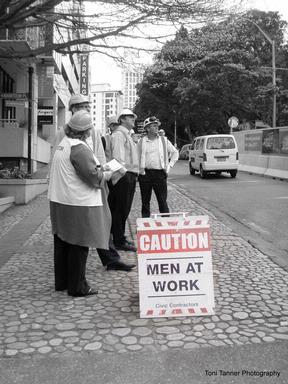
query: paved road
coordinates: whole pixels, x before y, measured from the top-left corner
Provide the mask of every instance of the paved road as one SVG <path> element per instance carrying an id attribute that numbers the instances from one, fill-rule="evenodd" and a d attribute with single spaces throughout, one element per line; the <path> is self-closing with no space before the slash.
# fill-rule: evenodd
<path id="1" fill-rule="evenodd" d="M 242 172 L 238 172 L 238 176 L 234 179 L 224 173 L 220 176 L 214 175 L 209 175 L 206 180 L 201 179 L 199 173 L 192 177 L 189 173 L 187 161 L 179 161 L 173 169 L 171 175 L 170 180 L 178 186 L 182 187 L 193 199 L 213 212 L 229 226 L 230 226 L 256 247 L 279 263 L 279 265 L 284 266 L 288 269 L 288 238 L 286 229 L 288 226 L 288 182 L 246 173 Z"/>

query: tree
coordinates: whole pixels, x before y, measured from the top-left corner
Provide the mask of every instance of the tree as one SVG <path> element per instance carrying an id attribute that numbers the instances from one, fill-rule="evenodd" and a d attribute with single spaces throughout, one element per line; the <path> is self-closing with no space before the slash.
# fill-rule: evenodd
<path id="1" fill-rule="evenodd" d="M 141 0 L 137 1 L 125 0 L 73 0 L 69 1 L 59 0 L 2 0 L 0 6 L 0 36 L 6 35 L 7 31 L 12 38 L 16 38 L 24 30 L 38 29 L 44 35 L 51 37 L 51 27 L 57 32 L 57 40 L 46 39 L 46 45 L 34 46 L 29 52 L 13 51 L 0 51 L 0 58 L 14 58 L 33 57 L 55 50 L 62 53 L 95 52 L 105 53 L 117 58 L 116 49 L 151 49 L 140 45 L 142 40 L 152 40 L 159 41 L 167 36 L 167 32 L 161 37 L 162 28 L 153 31 L 152 25 L 162 26 L 190 22 L 202 22 L 212 17 L 223 17 L 225 0 L 216 0 L 212 2 L 208 0 Z M 151 27 L 147 34 L 147 26 Z M 86 5 L 86 12 L 83 11 Z M 172 34 L 170 29 L 168 34 Z"/>
<path id="2" fill-rule="evenodd" d="M 180 130 L 183 125 L 183 120 L 180 113 L 181 107 L 180 100 L 175 93 L 178 84 L 188 73 L 187 64 L 191 58 L 191 48 L 189 42 L 188 30 L 182 26 L 176 34 L 175 39 L 166 43 L 163 47 L 160 53 L 156 54 L 154 64 L 145 71 L 143 81 L 138 87 L 138 93 L 139 99 L 136 105 L 135 110 L 140 119 L 144 119 L 148 115 L 156 114 L 160 119 L 164 127 L 169 138 L 172 138 L 174 129 L 175 119 Z"/>
<path id="3" fill-rule="evenodd" d="M 229 132 L 227 121 L 230 116 L 235 115 L 241 119 L 253 121 L 259 119 L 271 124 L 272 108 L 272 89 L 271 46 L 260 33 L 257 25 L 276 41 L 277 53 L 277 66 L 285 68 L 287 62 L 288 48 L 284 41 L 284 32 L 286 24 L 276 12 L 263 12 L 254 10 L 247 13 L 240 18 L 232 17 L 224 22 L 207 25 L 189 32 L 184 30 L 171 41 L 165 44 L 160 53 L 156 56 L 154 65 L 146 71 L 143 82 L 139 87 L 139 99 L 136 110 L 138 114 L 145 115 L 150 105 L 141 101 L 147 97 L 148 90 L 154 97 L 152 105 L 157 115 L 156 106 L 170 97 L 171 103 L 166 105 L 171 115 L 173 105 L 177 105 L 178 133 L 183 141 L 191 141 L 192 136 L 216 131 L 221 132 Z M 287 124 L 287 107 L 288 73 L 277 69 L 277 79 L 278 123 Z M 165 119 L 165 113 L 161 109 L 159 117 Z"/>

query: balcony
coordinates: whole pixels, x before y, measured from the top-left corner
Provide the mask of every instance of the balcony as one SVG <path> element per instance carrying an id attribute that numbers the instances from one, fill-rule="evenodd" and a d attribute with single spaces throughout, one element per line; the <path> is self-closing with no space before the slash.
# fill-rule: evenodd
<path id="1" fill-rule="evenodd" d="M 19 128 L 19 122 L 15 119 L 0 119 L 0 128 Z"/>
<path id="2" fill-rule="evenodd" d="M 2 30 L 0 33 L 0 48 L 4 48 L 4 50 L 12 55 L 17 52 L 18 54 L 30 52 L 32 50 L 39 48 L 44 47 L 53 41 L 53 31 L 48 30 L 47 27 L 29 27 L 31 28 L 21 29 L 16 31 L 8 30 Z M 55 73 L 61 73 L 61 54 L 54 51 L 51 51 L 36 57 L 36 62 L 46 65 L 50 65 L 54 66 Z"/>
<path id="3" fill-rule="evenodd" d="M 32 50 L 26 41 L 16 40 L 0 40 L 0 49 L 4 49 L 3 50 L 6 54 L 10 54 L 12 55 L 17 52 L 18 53 L 23 54 L 28 52 Z"/>
<path id="4" fill-rule="evenodd" d="M 27 46 L 28 46 L 29 50 L 39 48 L 41 45 L 41 40 L 43 39 L 41 31 L 39 27 L 31 27 L 23 29 L 19 29 L 15 31 L 6 29 L 7 30 L 2 30 L 0 34 L 0 38 L 1 42 L 6 41 L 6 42 L 11 41 L 14 43 L 17 42 L 26 42 Z"/>

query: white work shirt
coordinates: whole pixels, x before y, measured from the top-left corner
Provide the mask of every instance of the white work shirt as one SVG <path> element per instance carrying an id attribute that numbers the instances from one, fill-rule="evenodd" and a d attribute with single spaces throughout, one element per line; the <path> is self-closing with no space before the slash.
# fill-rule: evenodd
<path id="1" fill-rule="evenodd" d="M 148 136 L 144 136 L 138 143 L 138 149 L 140 170 L 140 174 L 145 174 L 145 169 L 162 169 L 168 174 L 170 169 L 176 162 L 178 160 L 179 154 L 178 150 L 174 147 L 168 139 L 163 137 L 159 137 L 152 141 L 148 139 Z"/>
<path id="2" fill-rule="evenodd" d="M 160 170 L 163 169 L 161 162 L 159 148 L 159 138 L 155 138 L 154 140 L 149 140 L 147 136 L 144 140 L 146 140 L 146 149 L 145 164 L 145 168 L 150 169 L 156 169 Z"/>

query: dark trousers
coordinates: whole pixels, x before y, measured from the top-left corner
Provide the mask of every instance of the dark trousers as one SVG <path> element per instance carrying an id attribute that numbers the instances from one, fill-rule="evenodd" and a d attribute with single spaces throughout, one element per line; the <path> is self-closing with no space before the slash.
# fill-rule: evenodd
<path id="1" fill-rule="evenodd" d="M 112 224 L 111 231 L 113 236 L 113 240 L 116 245 L 121 244 L 126 241 L 125 233 L 125 229 L 126 221 L 129 215 L 131 208 L 135 192 L 136 184 L 137 174 L 131 172 L 127 172 L 114 186 L 109 182 L 109 192 L 108 201 L 112 217 Z"/>
<path id="2" fill-rule="evenodd" d="M 67 290 L 69 295 L 80 294 L 86 293 L 90 288 L 86 280 L 85 273 L 86 275 L 86 265 L 89 249 L 88 247 L 85 247 L 68 243 L 62 240 L 56 235 L 54 235 L 54 262 L 55 284 L 55 290 Z"/>
<path id="3" fill-rule="evenodd" d="M 150 203 L 153 189 L 158 203 L 160 213 L 169 213 L 169 209 L 167 203 L 167 175 L 164 170 L 150 169 L 145 169 L 145 175 L 139 175 L 139 183 L 141 195 L 142 203 L 142 207 L 141 211 L 142 217 L 150 217 Z"/>
<path id="4" fill-rule="evenodd" d="M 120 256 L 116 249 L 115 248 L 112 237 L 112 235 L 110 235 L 109 242 L 109 250 L 97 248 L 97 251 L 100 259 L 103 265 L 106 266 L 113 263 L 117 262 L 120 260 Z"/>

